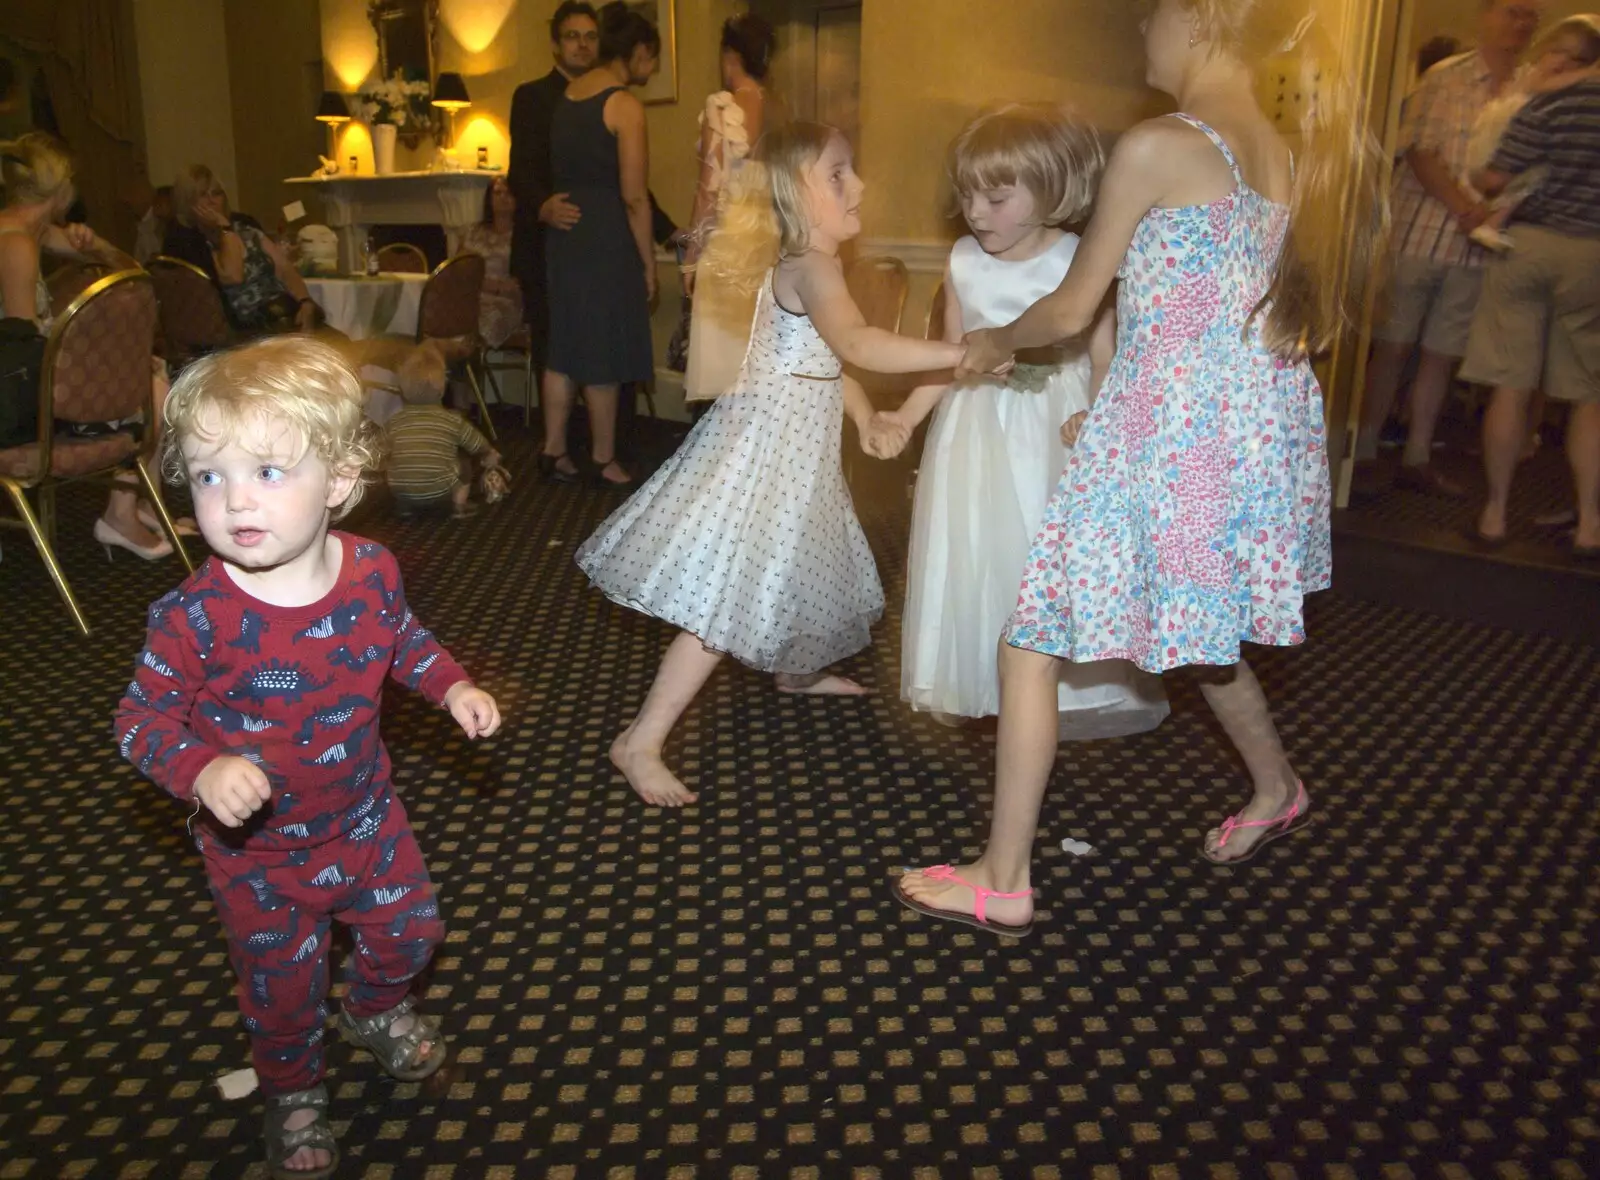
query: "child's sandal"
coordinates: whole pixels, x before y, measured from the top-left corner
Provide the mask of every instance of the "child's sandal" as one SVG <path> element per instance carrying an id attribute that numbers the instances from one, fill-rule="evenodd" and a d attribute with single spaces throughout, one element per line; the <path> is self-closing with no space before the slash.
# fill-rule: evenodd
<path id="1" fill-rule="evenodd" d="M 334 1173 L 340 1154 L 328 1117 L 329 1098 L 325 1086 L 320 1083 L 309 1089 L 267 1098 L 263 1129 L 264 1143 L 269 1171 L 274 1180 L 323 1180 Z M 291 1169 L 285 1166 L 288 1160 L 303 1148 L 321 1149 L 329 1153 L 331 1159 L 325 1167 L 314 1169 Z M 290 1131 L 286 1124 L 294 1114 L 305 1109 L 313 1109 L 317 1116 L 304 1127 Z"/>
<path id="2" fill-rule="evenodd" d="M 363 1018 L 354 1018 L 347 1012 L 341 1012 L 338 1021 L 340 1033 L 347 1042 L 370 1051 L 386 1073 L 401 1081 L 420 1081 L 430 1076 L 442 1066 L 447 1056 L 447 1044 L 440 1033 L 437 1021 L 416 1011 L 416 998 L 409 996 L 389 1011 Z M 413 1016 L 412 1026 L 405 1034 L 391 1035 L 390 1028 L 395 1021 L 407 1015 Z M 426 1057 L 420 1055 L 423 1043 L 431 1045 Z"/>

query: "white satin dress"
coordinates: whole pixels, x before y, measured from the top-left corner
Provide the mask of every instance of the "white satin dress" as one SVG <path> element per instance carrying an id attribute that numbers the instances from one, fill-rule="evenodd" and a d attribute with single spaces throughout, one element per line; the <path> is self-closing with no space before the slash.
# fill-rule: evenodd
<path id="1" fill-rule="evenodd" d="M 1068 457 L 1059 429 L 1072 415 L 1091 408 L 1090 362 L 1085 346 L 1064 349 L 1057 364 L 1019 364 L 1008 377 L 965 380 L 951 387 L 935 412 L 924 447 L 915 494 L 903 628 L 902 696 L 916 709 L 964 718 L 992 716 L 999 712 L 998 651 L 1000 635 L 1017 602 L 1018 588 L 1030 545 Z M 1069 233 L 1037 258 L 1013 263 L 989 256 L 970 235 L 955 243 L 950 260 L 951 279 L 967 331 L 1005 325 L 1061 284 L 1080 240 Z M 1123 660 L 1063 666 L 1059 695 L 1061 738 L 1069 740 L 1108 738 L 1155 729 L 1170 711 L 1159 680 Z"/>

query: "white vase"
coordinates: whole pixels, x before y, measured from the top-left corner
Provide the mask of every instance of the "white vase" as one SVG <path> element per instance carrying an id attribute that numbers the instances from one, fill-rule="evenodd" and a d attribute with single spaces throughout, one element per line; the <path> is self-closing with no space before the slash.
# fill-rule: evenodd
<path id="1" fill-rule="evenodd" d="M 397 128 L 394 124 L 378 123 L 372 126 L 371 135 L 374 157 L 374 172 L 379 175 L 392 174 L 395 170 L 394 161 L 397 136 Z"/>

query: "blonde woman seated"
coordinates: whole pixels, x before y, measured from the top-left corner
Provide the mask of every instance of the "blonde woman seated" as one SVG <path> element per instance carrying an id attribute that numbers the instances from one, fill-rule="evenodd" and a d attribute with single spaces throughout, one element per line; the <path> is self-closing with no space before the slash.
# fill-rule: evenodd
<path id="1" fill-rule="evenodd" d="M 225 192 L 208 166 L 194 164 L 180 173 L 173 187 L 172 211 L 175 219 L 166 236 L 162 253 L 185 260 L 205 271 L 218 284 L 230 322 L 241 331 L 260 335 L 294 331 L 310 331 L 322 326 L 322 314 L 281 245 L 265 234 L 257 221 L 229 210 Z"/>
<path id="2" fill-rule="evenodd" d="M 66 212 L 75 200 L 72 157 L 62 142 L 40 131 L 0 145 L 0 176 L 6 203 L 0 210 L 0 318 L 30 321 L 42 336 L 52 328 L 51 300 L 41 272 L 41 255 L 47 253 L 78 260 L 101 262 L 118 270 L 138 268 L 134 259 L 104 241 L 88 225 L 65 223 Z M 138 500 L 136 476 L 126 472 L 109 496 L 104 515 L 94 522 L 93 537 L 108 550 L 118 546 L 150 561 L 171 555 L 173 547 L 160 533 L 154 509 Z M 10 407 L 5 420 L 21 423 L 14 436 L 0 438 L 0 446 L 20 445 L 37 437 L 37 392 L 21 391 L 26 404 Z M 160 359 L 151 358 L 157 422 L 147 428 L 156 429 L 167 388 L 166 371 Z M 192 531 L 193 521 L 178 522 L 182 531 Z"/>

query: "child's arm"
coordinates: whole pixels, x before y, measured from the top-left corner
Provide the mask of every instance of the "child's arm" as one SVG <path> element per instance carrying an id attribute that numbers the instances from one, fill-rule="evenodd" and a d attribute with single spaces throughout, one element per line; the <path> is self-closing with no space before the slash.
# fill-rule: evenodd
<path id="1" fill-rule="evenodd" d="M 953 381 L 953 373 L 939 374 L 941 380 L 918 385 L 897 410 L 884 415 L 897 421 L 908 433 L 916 429 L 942 400 Z M 954 285 L 948 261 L 944 277 L 945 306 L 942 327 L 942 338 L 946 343 L 960 344 L 963 333 L 963 311 Z"/>
<path id="2" fill-rule="evenodd" d="M 196 694 L 206 675 L 197 640 L 187 620 L 187 602 L 177 590 L 155 603 L 150 610 L 146 646 L 117 712 L 114 725 L 120 752 L 152 781 L 185 803 L 201 802 L 226 826 L 237 827 L 271 798 L 271 788 L 265 772 L 246 759 L 207 745 L 189 726 Z"/>
<path id="3" fill-rule="evenodd" d="M 458 446 L 469 454 L 479 458 L 481 465 L 487 468 L 499 465 L 500 456 L 485 436 L 463 415 L 458 414 Z"/>
<path id="4" fill-rule="evenodd" d="M 1150 210 L 1163 202 L 1168 192 L 1184 183 L 1198 149 L 1185 141 L 1186 130 L 1173 119 L 1156 119 L 1133 128 L 1120 139 L 1107 166 L 1092 217 L 1066 276 L 1057 290 L 1030 307 L 1019 319 L 1005 327 L 968 334 L 968 353 L 959 372 L 986 373 L 1003 368 L 1019 349 L 1043 347 L 1083 334 L 1093 324 L 1107 290 L 1115 280 L 1139 224 Z"/>
<path id="5" fill-rule="evenodd" d="M 850 294 L 838 259 L 810 252 L 795 260 L 795 285 L 805 311 L 829 348 L 842 360 L 863 369 L 883 373 L 913 373 L 953 367 L 960 360 L 964 350 L 960 345 L 917 339 L 869 326 Z"/>
<path id="6" fill-rule="evenodd" d="M 473 684 L 464 670 L 412 613 L 406 602 L 401 574 L 393 556 L 385 552 L 380 567 L 382 605 L 395 627 L 395 647 L 390 669 L 390 677 L 401 685 L 419 692 L 431 702 L 447 709 L 469 737 L 490 736 L 500 727 L 500 716 L 494 698 Z"/>

